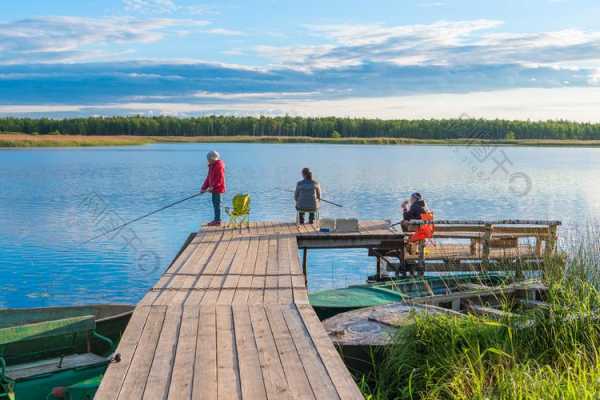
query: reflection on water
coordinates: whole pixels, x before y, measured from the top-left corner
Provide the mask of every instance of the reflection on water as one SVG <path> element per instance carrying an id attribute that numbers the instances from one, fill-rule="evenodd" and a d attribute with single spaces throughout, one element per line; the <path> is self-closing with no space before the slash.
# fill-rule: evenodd
<path id="1" fill-rule="evenodd" d="M 568 228 L 584 224 L 600 210 L 600 149 L 566 148 L 501 148 L 490 154 L 490 150 L 473 146 L 454 147 L 432 146 L 371 146 L 292 144 L 271 145 L 261 144 L 176 144 L 121 148 L 0 150 L 0 307 L 58 305 L 75 303 L 132 302 L 139 300 L 168 264 L 188 235 L 212 216 L 208 198 L 195 199 L 135 224 L 126 235 L 110 236 L 88 244 L 83 242 L 116 221 L 127 220 L 197 191 L 206 172 L 205 152 L 214 147 L 222 153 L 227 165 L 229 193 L 225 201 L 230 201 L 232 194 L 243 191 L 251 193 L 254 219 L 294 221 L 295 216 L 290 194 L 276 188 L 293 188 L 302 167 L 309 165 L 322 185 L 324 197 L 345 205 L 342 209 L 324 205 L 321 217 L 356 217 L 364 219 L 397 219 L 399 202 L 411 192 L 418 190 L 425 195 L 438 218 L 484 219 L 511 218 L 562 219 Z M 374 266 L 364 250 L 340 251 L 311 251 L 309 259 L 309 285 L 311 290 L 343 286 L 363 282 Z M 525 174 L 532 187 L 526 195 L 520 196 L 525 181 L 510 182 L 513 173 Z"/>

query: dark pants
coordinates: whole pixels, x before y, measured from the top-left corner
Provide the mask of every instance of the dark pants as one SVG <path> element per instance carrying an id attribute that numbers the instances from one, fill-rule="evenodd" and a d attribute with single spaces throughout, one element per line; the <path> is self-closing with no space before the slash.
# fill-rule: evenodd
<path id="1" fill-rule="evenodd" d="M 299 212 L 299 220 L 300 224 L 304 224 L 305 222 L 305 212 Z M 309 212 L 309 223 L 312 224 L 314 223 L 315 217 L 315 212 Z"/>
<path id="2" fill-rule="evenodd" d="M 221 221 L 221 200 L 222 194 L 213 192 L 212 195 L 212 201 L 214 209 L 214 221 Z"/>

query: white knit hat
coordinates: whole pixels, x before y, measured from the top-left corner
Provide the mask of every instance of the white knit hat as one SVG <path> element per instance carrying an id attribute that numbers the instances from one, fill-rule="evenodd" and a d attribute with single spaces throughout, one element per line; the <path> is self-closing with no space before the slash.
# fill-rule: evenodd
<path id="1" fill-rule="evenodd" d="M 219 160 L 220 156 L 220 154 L 216 151 L 212 150 L 207 153 L 207 160 L 212 160 L 214 161 Z"/>

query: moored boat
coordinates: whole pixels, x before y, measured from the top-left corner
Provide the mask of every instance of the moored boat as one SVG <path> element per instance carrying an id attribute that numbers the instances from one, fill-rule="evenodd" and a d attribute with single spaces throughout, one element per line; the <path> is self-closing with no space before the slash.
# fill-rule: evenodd
<path id="1" fill-rule="evenodd" d="M 327 319 L 341 313 L 363 308 L 399 302 L 421 297 L 436 295 L 447 295 L 464 289 L 467 285 L 480 284 L 492 287 L 508 283 L 512 279 L 511 275 L 504 273 L 469 273 L 467 274 L 449 274 L 395 279 L 383 282 L 358 285 L 354 285 L 344 288 L 320 291 L 309 295 L 310 303 L 321 320 Z"/>
<path id="2" fill-rule="evenodd" d="M 99 383 L 102 375 L 113 358 L 113 353 L 119 340 L 127 325 L 134 307 L 129 305 L 90 305 L 85 306 L 20 309 L 0 309 L 0 399 L 21 400 L 32 400 L 56 398 L 81 399 L 92 398 Z M 74 387 L 72 395 L 69 395 L 69 387 Z M 52 397 L 52 392 L 59 397 Z M 87 381 L 87 385 L 80 384 Z"/>
<path id="3" fill-rule="evenodd" d="M 541 306 L 546 287 L 536 281 L 526 281 L 498 287 L 470 284 L 469 290 L 445 295 L 437 295 L 418 298 L 405 302 L 388 304 L 360 309 L 339 314 L 322 322 L 326 330 L 351 370 L 360 373 L 368 372 L 385 347 L 401 339 L 401 335 L 413 326 L 416 315 L 437 315 L 441 314 L 461 316 L 467 313 L 486 315 L 492 318 L 502 318 L 518 315 L 507 311 L 504 306 L 512 305 L 515 310 Z"/>

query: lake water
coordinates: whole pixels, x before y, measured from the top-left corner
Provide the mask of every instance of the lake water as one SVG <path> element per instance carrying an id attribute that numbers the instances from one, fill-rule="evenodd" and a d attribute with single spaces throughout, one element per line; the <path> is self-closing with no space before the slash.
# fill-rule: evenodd
<path id="1" fill-rule="evenodd" d="M 229 192 L 226 201 L 236 192 L 248 192 L 252 195 L 253 218 L 264 220 L 295 220 L 292 195 L 276 188 L 293 188 L 302 167 L 309 166 L 323 186 L 323 197 L 344 204 L 344 209 L 323 205 L 321 217 L 356 217 L 364 219 L 399 219 L 399 203 L 413 191 L 422 192 L 439 219 L 562 219 L 567 228 L 588 223 L 600 212 L 600 148 L 530 148 L 466 146 L 459 147 L 286 144 L 163 144 L 138 147 L 63 149 L 0 150 L 0 307 L 24 307 L 111 302 L 136 302 L 152 286 L 191 232 L 213 217 L 209 197 L 198 198 L 136 223 L 127 233 L 84 244 L 85 240 L 120 221 L 130 219 L 198 191 L 206 172 L 205 153 L 214 148 L 220 151 L 226 163 Z M 374 266 L 364 250 L 352 251 L 311 251 L 309 261 L 309 289 L 314 290 L 362 282 Z"/>

